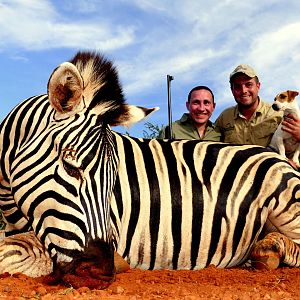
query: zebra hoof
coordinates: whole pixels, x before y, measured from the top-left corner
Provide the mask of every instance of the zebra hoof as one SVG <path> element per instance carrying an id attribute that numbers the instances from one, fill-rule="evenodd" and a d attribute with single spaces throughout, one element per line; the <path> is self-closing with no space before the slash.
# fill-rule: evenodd
<path id="1" fill-rule="evenodd" d="M 128 271 L 130 268 L 129 264 L 125 261 L 123 257 L 122 257 L 116 252 L 114 252 L 114 263 L 116 271 L 116 273 L 122 273 Z"/>
<path id="2" fill-rule="evenodd" d="M 252 266 L 257 269 L 261 269 L 272 270 L 278 268 L 281 262 L 280 249 L 279 245 L 277 242 L 277 233 L 271 233 L 273 234 L 268 234 L 265 238 L 259 241 L 255 244 L 250 257 Z"/>
<path id="3" fill-rule="evenodd" d="M 267 256 L 255 257 L 257 258 L 252 257 L 251 262 L 252 267 L 259 270 L 270 270 L 277 269 L 280 263 L 280 260 L 278 256 L 274 256 L 274 253 L 273 255 Z"/>

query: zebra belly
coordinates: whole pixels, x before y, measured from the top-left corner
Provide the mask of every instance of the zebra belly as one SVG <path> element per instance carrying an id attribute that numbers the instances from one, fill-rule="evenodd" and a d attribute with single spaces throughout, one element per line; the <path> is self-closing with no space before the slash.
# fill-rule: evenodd
<path id="1" fill-rule="evenodd" d="M 253 245 L 256 241 L 263 227 L 259 226 L 253 231 L 256 215 L 253 211 L 244 224 L 233 222 L 239 218 L 235 215 L 229 223 L 223 217 L 220 227 L 220 232 L 214 232 L 214 218 L 218 218 L 213 214 L 212 203 L 207 203 L 202 218 L 202 222 L 198 224 L 198 231 L 194 229 L 196 223 L 188 216 L 186 209 L 190 209 L 189 204 L 184 205 L 180 226 L 180 232 L 175 231 L 175 224 L 172 225 L 171 209 L 168 208 L 168 202 L 162 201 L 167 208 L 160 211 L 160 219 L 155 221 L 160 224 L 156 233 L 151 227 L 150 216 L 150 204 L 146 205 L 145 197 L 143 200 L 142 211 L 138 218 L 135 228 L 132 233 L 132 223 L 130 226 L 131 214 L 128 208 L 123 216 L 123 220 L 118 227 L 121 228 L 117 240 L 117 252 L 125 258 L 132 268 L 149 269 L 201 269 L 210 265 L 214 265 L 220 268 L 230 267 L 242 264 L 247 260 Z M 266 211 L 260 215 L 260 224 L 264 224 L 267 217 Z M 116 214 L 118 213 L 116 205 L 112 203 L 112 212 Z M 241 229 L 240 235 L 237 235 L 236 227 Z"/>
<path id="2" fill-rule="evenodd" d="M 191 252 L 192 254 L 191 243 L 182 243 L 179 254 L 176 257 L 176 253 L 174 250 L 174 244 L 172 240 L 172 236 L 162 235 L 161 239 L 159 239 L 156 247 L 154 253 L 152 251 L 150 237 L 145 235 L 144 233 L 135 233 L 131 243 L 128 254 L 126 254 L 126 234 L 121 238 L 118 245 L 117 252 L 121 254 L 128 262 L 132 268 L 137 268 L 146 270 L 151 269 L 202 269 L 210 265 L 214 265 L 220 268 L 230 267 L 239 265 L 243 263 L 247 260 L 254 241 L 246 240 L 243 243 L 243 247 L 239 247 L 239 250 L 234 253 L 232 246 L 225 237 L 225 232 L 223 238 L 219 241 L 218 246 L 214 253 L 211 256 L 210 239 L 209 237 L 205 237 L 207 243 L 199 249 L 196 261 L 193 266 Z M 225 243 L 227 245 L 224 253 L 223 253 Z"/>

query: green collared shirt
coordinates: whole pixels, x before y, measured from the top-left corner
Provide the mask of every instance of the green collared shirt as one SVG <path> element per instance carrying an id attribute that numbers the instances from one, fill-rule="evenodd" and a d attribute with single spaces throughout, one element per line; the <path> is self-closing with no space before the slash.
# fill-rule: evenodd
<path id="1" fill-rule="evenodd" d="M 216 130 L 222 134 L 222 141 L 230 143 L 243 144 L 251 144 L 264 146 L 268 146 L 274 133 L 282 119 L 283 115 L 282 112 L 278 112 L 272 109 L 271 105 L 260 100 L 259 104 L 256 110 L 250 120 L 247 120 L 238 110 L 237 105 L 224 110 L 217 119 L 215 123 L 216 127 Z"/>
<path id="2" fill-rule="evenodd" d="M 172 123 L 172 127 L 173 137 L 175 139 L 195 139 L 209 141 L 220 141 L 221 137 L 221 133 L 220 133 L 215 130 L 215 126 L 213 125 L 211 121 L 208 121 L 206 130 L 203 138 L 200 137 L 197 129 L 190 118 L 188 113 L 184 113 L 181 119 L 176 121 Z M 166 126 L 160 133 L 158 138 L 166 138 Z"/>

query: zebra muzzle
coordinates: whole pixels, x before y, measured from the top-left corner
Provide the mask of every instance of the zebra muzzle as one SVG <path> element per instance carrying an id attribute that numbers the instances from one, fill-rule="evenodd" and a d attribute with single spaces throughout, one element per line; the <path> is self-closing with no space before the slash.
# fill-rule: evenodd
<path id="1" fill-rule="evenodd" d="M 94 241 L 90 240 L 85 248 L 83 252 L 78 252 L 71 262 L 63 265 L 56 264 L 52 273 L 44 277 L 44 282 L 50 285 L 62 283 L 66 285 L 71 286 L 74 288 L 87 287 L 91 289 L 106 289 L 115 279 L 116 270 L 114 264 L 114 251 L 112 246 L 105 242 L 98 240 Z"/>
<path id="2" fill-rule="evenodd" d="M 87 262 L 83 261 L 76 268 L 72 274 L 66 274 L 62 276 L 62 282 L 65 284 L 70 285 L 74 288 L 87 287 L 91 289 L 104 289 L 108 287 L 115 279 L 115 272 L 107 274 L 103 273 L 103 269 L 97 265 L 95 266 L 93 262 Z"/>

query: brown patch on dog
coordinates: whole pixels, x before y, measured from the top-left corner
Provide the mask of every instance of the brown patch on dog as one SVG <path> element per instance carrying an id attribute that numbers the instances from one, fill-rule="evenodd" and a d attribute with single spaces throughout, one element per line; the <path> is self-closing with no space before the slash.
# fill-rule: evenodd
<path id="1" fill-rule="evenodd" d="M 285 102 L 290 102 L 294 100 L 297 95 L 298 97 L 299 93 L 296 91 L 288 90 L 286 91 L 281 93 L 277 95 L 276 96 L 274 100 L 274 101 L 278 101 L 282 103 Z"/>

